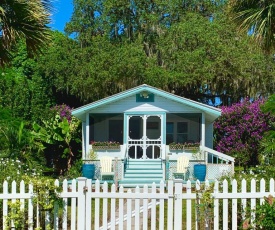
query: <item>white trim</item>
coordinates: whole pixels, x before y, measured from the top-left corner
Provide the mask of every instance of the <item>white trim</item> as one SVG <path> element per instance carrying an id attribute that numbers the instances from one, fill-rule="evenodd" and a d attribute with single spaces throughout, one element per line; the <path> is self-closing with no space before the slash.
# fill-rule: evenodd
<path id="1" fill-rule="evenodd" d="M 89 113 L 86 113 L 86 148 L 85 155 L 85 159 L 87 159 L 89 152 L 89 145 L 90 147 L 89 143 L 90 135 L 90 130 L 89 121 L 90 123 L 89 118 Z"/>
<path id="2" fill-rule="evenodd" d="M 85 133 L 86 122 L 82 122 L 82 159 L 87 159 L 85 158 L 86 154 L 85 154 L 86 152 L 85 144 L 86 142 L 86 131 Z"/>
<path id="3" fill-rule="evenodd" d="M 202 112 L 202 116 L 201 119 L 202 117 L 201 126 L 201 136 L 202 134 L 201 139 L 201 146 L 205 147 L 205 114 L 206 113 Z"/>

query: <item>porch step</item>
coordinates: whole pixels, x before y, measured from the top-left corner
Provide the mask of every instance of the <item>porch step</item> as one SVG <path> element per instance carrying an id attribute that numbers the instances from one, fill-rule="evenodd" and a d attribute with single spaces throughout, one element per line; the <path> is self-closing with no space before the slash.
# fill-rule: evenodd
<path id="1" fill-rule="evenodd" d="M 152 184 L 155 183 L 157 188 L 158 186 L 159 188 L 161 180 L 160 179 L 156 180 L 151 179 L 149 180 L 150 179 L 144 180 L 133 180 L 125 179 L 121 181 L 120 180 L 119 185 L 121 185 L 125 188 L 134 188 L 138 186 L 141 188 L 143 188 L 145 184 L 146 185 L 149 187 L 152 187 Z"/>
<path id="2" fill-rule="evenodd" d="M 145 169 L 143 168 L 142 170 L 138 168 L 128 168 L 127 170 L 127 174 L 160 174 L 164 171 L 162 169 L 158 169 L 158 168 L 154 170 L 152 169 Z"/>
<path id="3" fill-rule="evenodd" d="M 137 186 L 142 187 L 146 184 L 150 187 L 151 187 L 153 182 L 155 182 L 158 187 L 160 183 L 163 179 L 163 175 L 162 162 L 160 159 L 152 160 L 148 159 L 144 160 L 136 160 L 130 159 L 127 163 L 124 176 L 124 179 L 119 182 L 119 184 L 124 186 L 125 187 L 135 187 Z"/>
<path id="4" fill-rule="evenodd" d="M 161 174 L 153 174 L 155 175 L 147 174 L 127 174 L 123 177 L 126 179 L 128 179 L 128 178 L 133 180 L 138 179 L 138 180 L 147 178 L 150 179 L 157 179 L 161 180 L 163 177 L 163 175 Z"/>
<path id="5" fill-rule="evenodd" d="M 128 169 L 138 170 L 143 169 L 161 169 L 161 166 L 159 165 L 128 165 L 126 166 L 127 168 Z"/>
<path id="6" fill-rule="evenodd" d="M 127 170 L 128 168 L 131 169 L 141 169 L 139 168 L 146 169 L 146 168 L 150 169 L 154 168 L 155 169 L 161 169 L 162 165 L 162 161 L 160 160 L 128 160 L 127 165 L 126 163 Z"/>

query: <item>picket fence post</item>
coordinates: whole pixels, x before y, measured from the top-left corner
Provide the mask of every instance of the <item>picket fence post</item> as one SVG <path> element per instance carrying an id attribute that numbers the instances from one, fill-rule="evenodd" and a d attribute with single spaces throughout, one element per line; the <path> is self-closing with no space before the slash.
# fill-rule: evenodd
<path id="1" fill-rule="evenodd" d="M 174 201 L 173 203 L 174 199 L 174 193 L 173 182 L 174 181 L 170 180 L 168 182 L 168 193 L 167 210 L 170 210 L 168 211 L 167 212 L 167 230 L 173 230 L 173 213 Z"/>
<path id="2" fill-rule="evenodd" d="M 86 228 L 85 224 L 86 222 L 85 218 L 86 216 L 86 212 L 85 214 L 86 208 L 86 191 L 87 187 L 86 186 L 86 182 L 87 178 L 83 177 L 79 177 L 78 179 L 77 177 L 78 182 L 78 186 L 77 190 L 78 192 L 77 209 L 77 224 L 78 228 L 77 229 L 85 230 Z"/>
<path id="3" fill-rule="evenodd" d="M 175 179 L 174 182 L 175 187 L 174 200 L 175 201 L 174 206 L 174 230 L 181 230 L 182 228 L 182 184 L 183 180 L 181 179 Z"/>
<path id="4" fill-rule="evenodd" d="M 256 214 L 255 215 L 256 204 L 256 200 L 255 198 L 251 198 L 251 201 L 250 199 L 251 205 L 250 203 L 251 207 L 250 206 L 251 210 L 251 224 L 254 229 Z M 251 183 L 251 193 L 256 193 L 256 180 L 253 178 L 250 183 Z"/>
<path id="5" fill-rule="evenodd" d="M 238 228 L 237 224 L 238 210 L 237 203 L 237 199 L 233 198 L 235 199 L 232 199 L 232 229 L 236 229 Z M 237 182 L 235 178 L 232 182 L 232 193 L 234 193 L 232 194 L 237 193 Z"/>
<path id="6" fill-rule="evenodd" d="M 214 230 L 219 230 L 219 199 L 215 198 L 214 199 Z M 219 192 L 219 183 L 216 179 L 215 181 L 214 188 L 214 194 L 220 193 Z"/>
<path id="7" fill-rule="evenodd" d="M 187 199 L 186 204 L 186 229 L 192 229 L 192 203 L 191 199 Z M 191 181 L 189 180 L 188 179 L 186 186 L 186 194 L 189 195 L 192 193 Z"/>

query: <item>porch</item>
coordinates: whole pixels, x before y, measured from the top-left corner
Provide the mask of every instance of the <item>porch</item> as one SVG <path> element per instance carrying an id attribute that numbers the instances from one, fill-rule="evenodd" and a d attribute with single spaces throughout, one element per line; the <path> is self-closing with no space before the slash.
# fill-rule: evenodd
<path id="1" fill-rule="evenodd" d="M 110 182 L 114 182 L 117 186 L 122 185 L 125 187 L 135 187 L 138 185 L 143 187 L 146 183 L 149 187 L 154 181 L 158 185 L 161 180 L 169 181 L 167 180 L 175 179 L 172 173 L 176 172 L 177 160 L 175 157 L 171 158 L 168 152 L 166 159 L 150 159 L 145 161 L 142 159 L 130 159 L 126 158 L 122 159 L 115 157 L 113 158 L 112 165 L 114 172 L 115 176 Z M 193 185 L 196 181 L 196 177 L 194 175 L 194 165 L 200 163 L 206 164 L 206 180 L 211 181 L 218 179 L 223 175 L 234 174 L 234 158 L 216 151 L 212 149 L 205 147 L 203 148 L 201 145 L 200 149 L 205 157 L 202 161 L 198 161 L 190 159 L 188 167 L 188 171 L 186 181 L 183 181 L 184 185 L 188 179 Z M 84 163 L 95 164 L 95 179 L 100 179 L 100 160 L 84 160 Z M 177 153 L 175 154 L 181 155 L 190 154 L 190 150 L 189 153 L 185 151 L 186 152 Z"/>
<path id="2" fill-rule="evenodd" d="M 189 157 L 189 166 L 186 180 L 196 181 L 193 169 L 195 164 L 202 163 L 207 164 L 207 170 L 206 179 L 210 180 L 214 180 L 224 174 L 229 174 L 234 173 L 234 158 L 218 152 L 206 146 L 212 146 L 212 123 L 207 122 L 203 113 L 179 113 L 171 114 L 156 112 L 152 113 L 140 112 L 139 114 L 135 113 L 111 114 L 89 114 L 89 128 L 86 132 L 86 137 L 89 141 L 86 153 L 83 157 L 84 163 L 92 163 L 96 165 L 95 179 L 100 179 L 100 160 L 95 160 L 91 161 L 89 158 L 90 151 L 94 151 L 99 159 L 104 156 L 108 156 L 113 158 L 113 169 L 115 173 L 115 180 L 119 183 L 129 187 L 140 185 L 156 183 L 159 184 L 161 180 L 175 179 L 172 174 L 176 172 L 177 158 L 183 155 Z M 170 145 L 173 143 L 198 143 L 199 145 L 196 150 L 187 148 L 175 149 Z M 194 151 L 199 151 L 202 159 L 198 160 L 193 157 Z"/>
<path id="3" fill-rule="evenodd" d="M 86 120 L 86 124 L 83 128 L 85 135 L 83 139 L 84 144 L 83 159 L 88 159 L 91 151 L 96 151 L 99 157 L 105 155 L 109 155 L 113 157 L 133 159 L 166 159 L 166 152 L 174 152 L 173 149 L 169 148 L 169 144 L 176 143 L 197 143 L 198 145 L 212 147 L 212 124 L 207 121 L 203 113 L 176 113 L 154 112 L 147 112 L 127 112 L 119 114 L 104 114 L 100 113 L 92 114 L 88 114 Z"/>

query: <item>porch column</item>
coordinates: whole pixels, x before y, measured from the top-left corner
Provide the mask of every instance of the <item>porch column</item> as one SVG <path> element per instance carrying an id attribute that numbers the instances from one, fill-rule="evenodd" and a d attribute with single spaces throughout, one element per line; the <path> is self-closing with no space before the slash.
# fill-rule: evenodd
<path id="1" fill-rule="evenodd" d="M 89 143 L 90 145 L 89 140 L 90 139 L 89 136 L 90 129 L 89 125 L 90 121 L 89 123 L 89 114 L 87 111 L 86 116 L 86 132 L 85 130 L 86 134 L 86 144 L 85 142 L 86 149 L 85 154 L 85 158 L 86 160 L 89 153 Z"/>
<path id="2" fill-rule="evenodd" d="M 202 115 L 201 128 L 201 146 L 205 147 L 205 115 L 203 111 Z"/>
<path id="3" fill-rule="evenodd" d="M 86 147 L 86 131 L 85 133 L 86 126 L 86 122 L 82 122 L 82 159 L 85 159 Z"/>
<path id="4" fill-rule="evenodd" d="M 202 113 L 202 117 L 201 121 L 202 119 L 201 124 L 202 122 L 201 127 L 201 145 L 204 149 L 205 145 L 205 129 L 206 131 L 205 124 L 205 115 L 203 111 Z M 203 153 L 203 154 L 205 161 L 206 165 L 207 163 L 207 158 L 208 158 L 206 154 L 206 152 Z M 207 179 L 207 176 L 206 177 Z"/>
<path id="5" fill-rule="evenodd" d="M 162 145 L 161 152 L 161 157 L 162 159 L 166 159 L 166 154 L 165 156 L 166 152 L 166 113 L 165 113 L 161 115 L 161 141 Z"/>
<path id="6" fill-rule="evenodd" d="M 129 125 L 129 116 L 124 113 L 124 119 L 123 134 L 123 145 L 124 143 L 125 147 L 128 142 Z"/>

